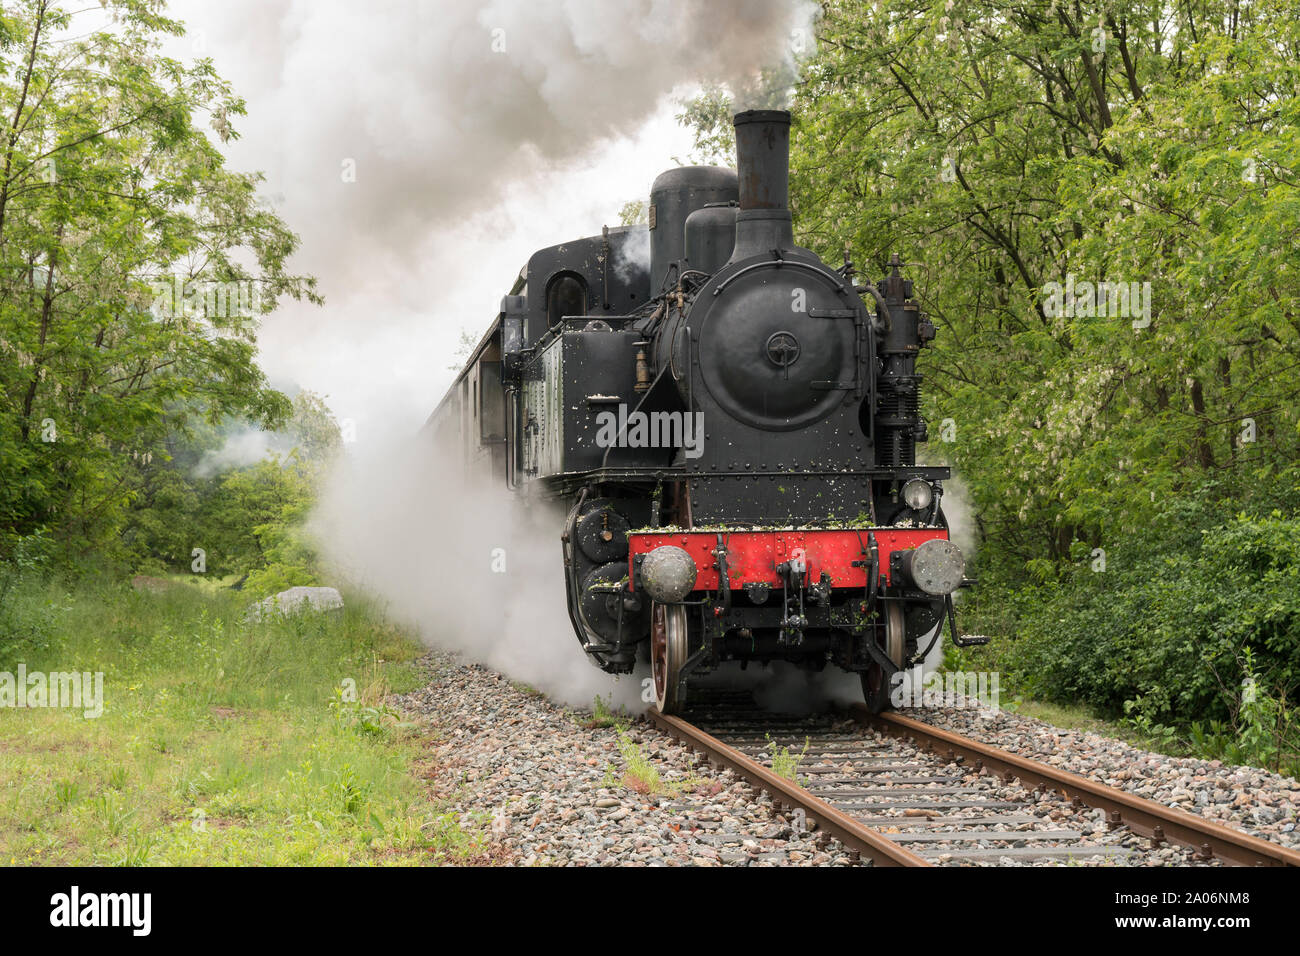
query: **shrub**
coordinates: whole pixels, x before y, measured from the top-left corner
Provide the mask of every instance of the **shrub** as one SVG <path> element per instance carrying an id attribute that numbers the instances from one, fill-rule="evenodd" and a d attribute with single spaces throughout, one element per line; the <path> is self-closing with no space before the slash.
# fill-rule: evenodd
<path id="1" fill-rule="evenodd" d="M 1300 678 L 1300 517 L 1281 512 L 1225 514 L 1210 498 L 1172 501 L 1140 540 L 1126 540 L 1107 548 L 1105 570 L 1094 570 L 1089 548 L 1078 561 L 1029 583 L 992 582 L 962 605 L 965 629 L 995 634 L 995 643 L 985 652 L 956 654 L 957 664 L 999 669 L 1011 689 L 1042 700 L 1084 703 L 1104 716 L 1122 719 L 1154 742 L 1170 742 L 1176 734 L 1198 751 L 1226 757 L 1248 757 L 1258 764 L 1278 767 L 1297 756 L 1292 704 Z M 1243 682 L 1249 682 L 1251 699 L 1243 698 Z"/>

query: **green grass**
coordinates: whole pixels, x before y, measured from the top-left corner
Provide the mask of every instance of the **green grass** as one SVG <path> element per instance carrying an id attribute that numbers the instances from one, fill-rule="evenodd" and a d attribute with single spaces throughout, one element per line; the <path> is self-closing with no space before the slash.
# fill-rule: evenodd
<path id="1" fill-rule="evenodd" d="M 1165 733 L 1145 732 L 1131 721 L 1113 721 L 1097 715 L 1092 709 L 1085 705 L 1019 699 L 1002 705 L 1005 709 L 1041 720 L 1058 728 L 1088 732 L 1123 741 L 1137 748 L 1174 757 L 1209 760 L 1218 759 L 1229 765 L 1261 766 L 1262 762 L 1253 754 L 1241 750 L 1232 731 L 1213 723 L 1208 726 L 1195 724 L 1187 736 L 1177 734 L 1170 728 L 1161 728 Z M 1277 767 L 1264 767 L 1293 777 L 1300 776 L 1300 766 L 1293 761 Z"/>
<path id="2" fill-rule="evenodd" d="M 579 714 L 574 715 L 576 723 L 584 729 L 624 728 L 631 721 L 631 717 L 621 708 L 615 709 L 612 705 L 612 701 L 607 701 L 598 694 L 593 701 L 591 715 Z"/>
<path id="3" fill-rule="evenodd" d="M 798 767 L 806 755 L 810 745 L 809 739 L 805 738 L 803 749 L 795 754 L 789 747 L 778 745 L 771 739 L 770 735 L 766 735 L 767 747 L 771 755 L 771 769 L 774 774 L 790 781 L 802 785 L 805 781 L 798 780 L 797 773 Z"/>
<path id="4" fill-rule="evenodd" d="M 482 830 L 442 812 L 417 772 L 426 764 L 428 741 L 381 703 L 385 694 L 416 687 L 419 646 L 362 602 L 349 597 L 347 610 L 258 624 L 240 620 L 250 597 L 184 587 L 160 594 L 137 593 L 124 586 L 84 586 L 71 591 L 55 586 L 16 586 L 0 610 L 0 670 L 104 671 L 103 716 L 87 719 L 79 709 L 0 709 L 0 864 L 108 864 L 113 865 L 435 863 L 476 862 L 488 853 Z"/>
<path id="5" fill-rule="evenodd" d="M 644 753 L 622 724 L 614 724 L 618 739 L 618 747 L 624 768 L 621 773 L 611 764 L 606 767 L 604 786 L 611 789 L 623 788 L 642 795 L 664 795 L 679 796 L 685 793 L 704 790 L 711 794 L 719 792 L 722 785 L 715 780 L 703 778 L 693 773 L 672 781 L 665 780 L 656 765 Z"/>
<path id="6" fill-rule="evenodd" d="M 1095 733 L 1136 743 L 1142 740 L 1141 736 L 1117 722 L 1109 721 L 1096 715 L 1090 708 L 1080 704 L 1067 704 L 1028 700 L 1017 700 L 1011 707 L 1003 706 L 1025 716 L 1033 717 L 1060 728 Z"/>

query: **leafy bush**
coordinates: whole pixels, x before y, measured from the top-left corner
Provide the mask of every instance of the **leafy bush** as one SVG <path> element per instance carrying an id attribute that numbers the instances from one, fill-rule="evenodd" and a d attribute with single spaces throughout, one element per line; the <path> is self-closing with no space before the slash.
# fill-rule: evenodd
<path id="1" fill-rule="evenodd" d="M 966 608 L 967 630 L 988 629 L 999 642 L 979 659 L 979 666 L 1000 668 L 1009 685 L 1030 696 L 1059 702 L 1082 701 L 1105 716 L 1120 717 L 1150 740 L 1168 742 L 1183 736 L 1199 751 L 1276 767 L 1298 755 L 1291 701 L 1300 682 L 1300 518 L 1276 510 L 1260 515 L 1241 513 L 1226 518 L 1210 498 L 1171 501 L 1141 539 L 1130 539 L 1106 551 L 1104 570 L 1095 570 L 1090 551 L 1053 577 L 1016 587 L 998 581 Z"/>

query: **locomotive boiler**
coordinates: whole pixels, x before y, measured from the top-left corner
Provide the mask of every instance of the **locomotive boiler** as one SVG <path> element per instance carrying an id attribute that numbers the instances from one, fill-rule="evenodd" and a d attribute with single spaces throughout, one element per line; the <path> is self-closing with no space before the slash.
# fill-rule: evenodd
<path id="1" fill-rule="evenodd" d="M 562 500 L 568 515 L 554 533 L 564 568 L 567 610 L 580 648 L 596 666 L 618 675 L 648 660 L 656 706 L 667 713 L 683 706 L 691 680 L 734 660 L 742 666 L 784 661 L 817 671 L 829 665 L 860 675 L 866 701 L 876 711 L 888 706 L 895 675 L 924 658 L 945 627 L 959 644 L 951 595 L 965 582 L 963 555 L 950 540 L 941 502 L 948 469 L 916 465 L 916 445 L 926 440 L 916 360 L 936 330 L 917 305 L 896 255 L 878 280 L 859 278 L 849 256 L 836 268 L 794 242 L 788 196 L 790 115 L 764 109 L 735 115 L 737 169 L 686 166 L 660 174 L 650 190 L 647 226 L 620 227 L 538 251 L 529 259 L 491 327 L 426 427 L 526 501 Z"/>

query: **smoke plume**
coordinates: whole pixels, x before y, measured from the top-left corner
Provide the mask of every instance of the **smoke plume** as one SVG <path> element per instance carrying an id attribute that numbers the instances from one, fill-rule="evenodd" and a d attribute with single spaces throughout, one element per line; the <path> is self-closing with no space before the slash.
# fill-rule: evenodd
<path id="1" fill-rule="evenodd" d="M 205 452 L 193 469 L 193 476 L 200 478 L 208 478 L 232 469 L 254 465 L 274 455 L 284 459 L 300 444 L 294 437 L 282 432 L 271 432 L 248 426 L 232 427 L 226 432 L 222 446 L 218 449 Z"/>
<path id="2" fill-rule="evenodd" d="M 616 248 L 613 259 L 616 274 L 622 281 L 630 283 L 639 277 L 647 276 L 650 268 L 650 237 L 648 228 L 638 226 L 629 233 L 627 240 Z"/>
<path id="3" fill-rule="evenodd" d="M 770 98 L 768 76 L 791 78 L 796 57 L 810 48 L 816 5 L 808 0 L 489 0 L 485 3 L 378 0 L 364 4 L 334 0 L 225 0 L 217 21 L 195 11 L 205 30 L 237 32 L 245 82 L 263 90 L 255 104 L 257 115 L 275 117 L 273 128 L 253 128 L 250 136 L 272 137 L 282 148 L 258 152 L 276 159 L 268 171 L 270 191 L 286 203 L 289 220 L 308 238 L 317 274 L 356 277 L 399 268 L 417 253 L 430 230 L 497 202 L 505 185 L 597 149 L 603 139 L 632 133 L 673 90 L 707 81 Z M 386 267 L 358 248 L 382 251 L 391 257 Z"/>

